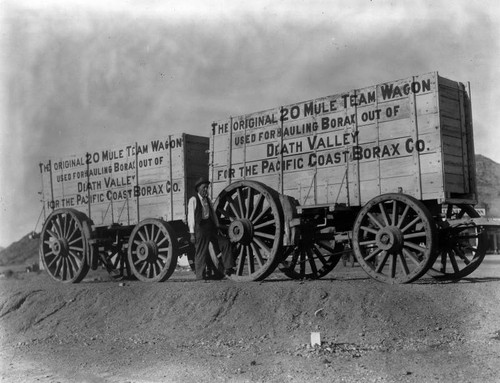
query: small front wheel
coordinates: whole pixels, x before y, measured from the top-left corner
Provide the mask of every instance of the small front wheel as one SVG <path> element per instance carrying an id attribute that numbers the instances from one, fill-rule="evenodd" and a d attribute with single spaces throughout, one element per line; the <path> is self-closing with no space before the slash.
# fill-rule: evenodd
<path id="1" fill-rule="evenodd" d="M 41 233 L 39 250 L 43 264 L 49 275 L 56 281 L 68 283 L 78 283 L 85 277 L 89 270 L 87 259 L 89 251 L 88 236 L 85 226 L 90 227 L 90 220 L 82 213 L 73 209 L 65 209 L 54 210 L 46 220 Z"/>
<path id="2" fill-rule="evenodd" d="M 473 226 L 465 225 L 448 227 L 442 223 L 452 222 L 455 220 L 480 217 L 479 213 L 470 205 L 458 205 L 450 204 L 445 207 L 446 215 L 440 223 L 442 227 L 439 231 L 440 246 L 436 261 L 428 273 L 436 279 L 443 280 L 457 280 L 465 277 L 477 269 L 484 259 L 487 249 L 487 234 L 484 228 L 480 226 Z"/>
<path id="3" fill-rule="evenodd" d="M 418 279 L 429 269 L 435 259 L 435 252 L 437 245 L 437 229 L 430 213 L 424 204 L 412 197 L 404 194 L 385 194 L 372 199 L 361 209 L 354 223 L 352 244 L 356 259 L 360 265 L 372 278 L 387 283 L 408 283 Z"/>
<path id="4" fill-rule="evenodd" d="M 146 219 L 137 224 L 130 235 L 128 249 L 128 259 L 132 272 L 139 280 L 147 282 L 161 282 L 167 280 L 175 270 L 177 264 L 178 246 L 175 233 L 173 229 L 168 223 L 158 219 Z"/>

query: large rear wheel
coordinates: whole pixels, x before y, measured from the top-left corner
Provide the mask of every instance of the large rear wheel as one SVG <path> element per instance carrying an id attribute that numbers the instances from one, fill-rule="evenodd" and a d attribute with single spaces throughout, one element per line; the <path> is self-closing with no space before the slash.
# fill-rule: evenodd
<path id="1" fill-rule="evenodd" d="M 281 255 L 283 235 L 283 213 L 278 193 L 260 182 L 248 181 L 239 181 L 230 185 L 221 192 L 216 201 L 215 206 L 216 213 L 220 224 L 227 227 L 229 239 L 234 245 L 236 264 L 236 271 L 230 278 L 236 281 L 251 281 L 262 280 L 274 271 L 281 259 Z"/>

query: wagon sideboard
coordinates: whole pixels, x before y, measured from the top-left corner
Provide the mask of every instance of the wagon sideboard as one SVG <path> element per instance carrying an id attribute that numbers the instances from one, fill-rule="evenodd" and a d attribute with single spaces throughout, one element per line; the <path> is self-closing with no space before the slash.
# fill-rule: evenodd
<path id="1" fill-rule="evenodd" d="M 348 206 L 362 206 L 375 196 L 392 192 L 401 192 L 422 200 L 437 200 L 441 202 L 454 199 L 475 203 L 476 195 L 472 125 L 469 96 L 463 84 L 443 78 L 436 71 L 386 83 L 250 114 L 233 117 L 213 123 L 210 141 L 211 155 L 210 175 L 212 182 L 212 193 L 215 197 L 228 185 L 239 180 L 253 180 L 260 181 L 283 194 L 294 197 L 303 206 L 344 204 Z"/>
<path id="2" fill-rule="evenodd" d="M 134 225 L 146 218 L 160 218 L 168 221 L 185 220 L 186 214 L 187 200 L 192 193 L 197 177 L 207 176 L 208 150 L 208 138 L 184 134 L 167 136 L 138 143 L 91 151 L 82 154 L 52 160 L 40 165 L 42 180 L 42 196 L 46 211 L 62 208 L 71 208 L 85 213 L 96 226 L 105 226 L 113 224 Z"/>

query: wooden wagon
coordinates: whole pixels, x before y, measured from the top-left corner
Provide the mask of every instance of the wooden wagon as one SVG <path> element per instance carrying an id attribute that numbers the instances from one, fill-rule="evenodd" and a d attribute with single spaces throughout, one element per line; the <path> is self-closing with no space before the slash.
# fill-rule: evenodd
<path id="1" fill-rule="evenodd" d="M 174 272 L 179 254 L 190 254 L 189 233 L 185 223 L 188 198 L 194 193 L 194 184 L 200 176 L 208 177 L 208 138 L 181 134 L 85 153 L 60 159 L 53 159 L 40 165 L 44 209 L 49 213 L 41 230 L 40 255 L 43 265 L 51 277 L 61 282 L 80 282 L 90 270 L 103 264 L 116 279 L 133 275 L 143 281 L 164 281 Z"/>
<path id="2" fill-rule="evenodd" d="M 464 84 L 446 79 L 433 72 L 338 94 L 214 122 L 210 139 L 210 180 L 219 220 L 229 227 L 229 234 L 236 247 L 237 271 L 233 280 L 262 280 L 278 267 L 291 278 L 321 278 L 335 267 L 347 245 L 351 245 L 357 261 L 372 278 L 388 283 L 404 283 L 414 281 L 428 272 L 437 278 L 456 279 L 466 276 L 479 266 L 486 252 L 485 220 L 481 220 L 473 206 L 477 203 L 472 120 L 469 92 Z"/>

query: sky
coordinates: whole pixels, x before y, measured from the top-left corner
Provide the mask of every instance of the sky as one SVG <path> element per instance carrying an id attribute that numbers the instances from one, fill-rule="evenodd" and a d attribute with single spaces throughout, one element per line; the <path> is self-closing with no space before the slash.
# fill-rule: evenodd
<path id="1" fill-rule="evenodd" d="M 470 82 L 476 152 L 500 163 L 500 108 L 496 102 L 500 97 L 500 7 L 497 0 L 398 0 L 360 0 L 348 1 L 326 0 L 221 1 L 43 0 L 0 0 L 0 246 L 5 247 L 31 231 L 41 231 L 40 174 L 38 164 L 47 160 L 183 132 L 208 136 L 212 121 L 343 92 L 432 71 L 455 81 Z"/>

